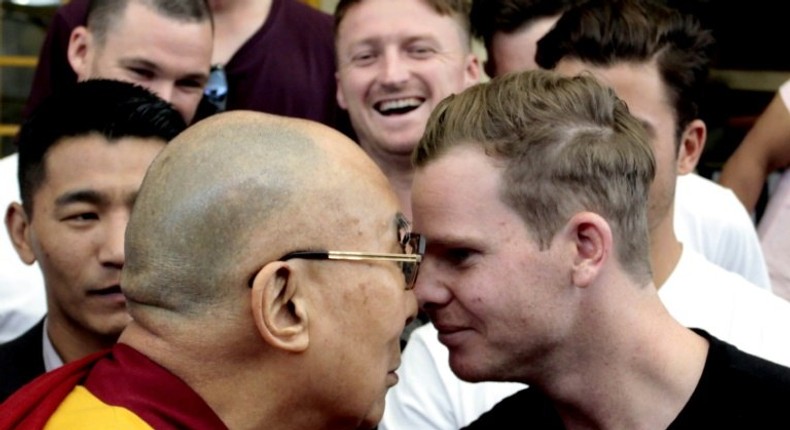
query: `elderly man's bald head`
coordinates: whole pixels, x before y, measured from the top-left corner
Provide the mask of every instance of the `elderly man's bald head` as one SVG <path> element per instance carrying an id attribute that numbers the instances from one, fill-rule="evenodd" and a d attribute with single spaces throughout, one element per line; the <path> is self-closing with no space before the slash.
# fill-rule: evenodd
<path id="1" fill-rule="evenodd" d="M 227 294 L 229 288 L 237 288 L 239 296 L 245 293 L 243 287 L 262 265 L 296 249 L 329 248 L 338 244 L 349 225 L 359 224 L 365 205 L 371 200 L 395 199 L 383 174 L 354 143 L 335 131 L 312 122 L 257 113 L 236 111 L 217 115 L 196 124 L 177 137 L 153 163 L 142 186 L 126 235 L 126 261 L 122 284 L 133 314 L 140 304 L 168 309 L 184 314 L 199 313 L 222 309 L 221 303 L 230 303 L 235 293 Z"/>

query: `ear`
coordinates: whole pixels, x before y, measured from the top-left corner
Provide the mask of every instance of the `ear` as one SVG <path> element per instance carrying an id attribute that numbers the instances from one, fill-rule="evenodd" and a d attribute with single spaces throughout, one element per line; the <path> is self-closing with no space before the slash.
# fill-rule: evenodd
<path id="1" fill-rule="evenodd" d="M 480 82 L 481 73 L 479 61 L 477 55 L 473 53 L 468 53 L 466 59 L 466 65 L 464 71 L 464 88 L 467 88 Z"/>
<path id="2" fill-rule="evenodd" d="M 267 264 L 254 276 L 252 287 L 252 310 L 256 325 L 261 335 L 267 343 L 277 348 L 292 352 L 304 352 L 309 345 L 308 314 L 305 299 L 301 293 L 300 287 L 292 269 L 287 263 L 278 261 Z"/>
<path id="3" fill-rule="evenodd" d="M 566 225 L 566 233 L 573 246 L 573 265 L 571 277 L 574 286 L 586 287 L 592 284 L 602 270 L 604 265 L 613 252 L 613 239 L 611 229 L 608 222 L 599 215 L 591 212 L 582 212 L 573 216 Z"/>
<path id="4" fill-rule="evenodd" d="M 8 234 L 17 253 L 21 260 L 26 264 L 30 265 L 37 261 L 31 245 L 31 234 L 30 219 L 22 206 L 18 203 L 11 203 L 6 210 L 4 221 Z"/>
<path id="5" fill-rule="evenodd" d="M 68 60 L 73 70 L 77 76 L 78 80 L 85 80 L 89 76 L 90 66 L 94 49 L 92 33 L 84 26 L 79 26 L 74 29 L 70 36 L 67 54 Z"/>
<path id="6" fill-rule="evenodd" d="M 699 119 L 695 119 L 687 125 L 681 136 L 680 146 L 679 146 L 677 162 L 677 170 L 679 175 L 689 174 L 695 170 L 703 151 L 706 140 L 706 127 L 704 122 Z"/>
<path id="7" fill-rule="evenodd" d="M 340 71 L 335 71 L 336 87 L 336 97 L 338 105 L 343 109 L 347 111 L 347 104 L 341 87 L 340 78 Z"/>

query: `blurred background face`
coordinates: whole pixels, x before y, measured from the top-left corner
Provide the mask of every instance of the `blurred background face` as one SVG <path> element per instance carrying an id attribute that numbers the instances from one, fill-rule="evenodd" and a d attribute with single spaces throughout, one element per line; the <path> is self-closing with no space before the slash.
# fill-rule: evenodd
<path id="1" fill-rule="evenodd" d="M 165 144 L 162 140 L 125 138 L 109 145 L 103 137 L 91 135 L 63 139 L 49 150 L 46 156 L 46 179 L 33 196 L 33 213 L 26 234 L 26 240 L 42 269 L 47 289 L 49 316 L 77 331 L 84 331 L 108 337 L 117 336 L 129 321 L 120 287 L 120 273 L 124 263 L 124 234 L 134 200 L 147 168 Z"/>
<path id="2" fill-rule="evenodd" d="M 203 93 L 203 89 L 208 79 L 211 61 L 213 36 L 210 22 L 182 22 L 161 16 L 156 11 L 136 2 L 130 2 L 118 24 L 107 34 L 103 44 L 98 44 L 96 39 L 85 48 L 83 64 L 74 68 L 79 80 L 99 77 L 126 81 L 142 85 L 173 105 L 189 124 L 192 120 Z"/>
<path id="3" fill-rule="evenodd" d="M 417 281 L 415 292 L 422 308 L 427 312 L 439 333 L 439 340 L 449 349 L 451 369 L 462 379 L 470 381 L 523 377 L 525 362 L 537 368 L 551 358 L 554 348 L 568 331 L 573 313 L 571 307 L 568 267 L 562 267 L 562 258 L 556 257 L 558 245 L 542 252 L 520 217 L 499 199 L 501 169 L 480 149 L 469 146 L 456 148 L 415 172 L 412 196 L 415 229 L 428 238 L 425 257 Z"/>
<path id="4" fill-rule="evenodd" d="M 673 218 L 674 197 L 678 171 L 677 165 L 678 157 L 676 133 L 676 121 L 673 110 L 666 98 L 665 86 L 654 63 L 621 63 L 613 66 L 601 67 L 571 59 L 562 59 L 553 70 L 571 77 L 585 71 L 590 72 L 603 83 L 610 86 L 627 105 L 631 113 L 645 125 L 648 132 L 656 161 L 656 176 L 651 186 L 648 202 L 648 218 L 651 230 L 655 228 L 657 224 Z"/>
<path id="5" fill-rule="evenodd" d="M 338 59 L 338 101 L 341 107 L 348 110 L 354 128 L 362 146 L 369 153 L 409 154 L 422 135 L 430 112 L 445 97 L 477 82 L 479 75 L 477 60 L 469 51 L 468 44 L 458 23 L 451 16 L 441 16 L 421 0 L 365 0 L 349 9 L 339 28 L 336 42 Z"/>

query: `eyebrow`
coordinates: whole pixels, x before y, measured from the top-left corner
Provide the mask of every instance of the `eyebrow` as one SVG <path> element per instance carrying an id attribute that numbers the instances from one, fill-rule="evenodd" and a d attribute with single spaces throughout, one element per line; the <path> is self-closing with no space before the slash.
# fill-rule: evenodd
<path id="1" fill-rule="evenodd" d="M 130 66 L 143 67 L 151 69 L 158 72 L 162 69 L 157 65 L 157 64 L 148 60 L 141 58 L 133 57 L 135 58 L 124 58 L 120 60 L 120 64 L 126 67 Z"/>
<path id="2" fill-rule="evenodd" d="M 162 69 L 159 65 L 144 58 L 135 58 L 121 59 L 120 62 L 123 67 L 141 67 L 150 69 L 157 73 L 161 73 Z M 190 73 L 186 75 L 177 77 L 178 80 L 192 79 L 202 81 L 208 81 L 210 72 L 207 69 L 206 73 Z"/>
<path id="3" fill-rule="evenodd" d="M 411 224 L 404 214 L 400 212 L 397 212 L 395 216 L 395 226 L 399 229 L 403 228 L 405 229 L 409 229 L 410 231 Z"/>
<path id="4" fill-rule="evenodd" d="M 56 206 L 61 207 L 78 203 L 85 203 L 95 205 L 103 205 L 108 203 L 110 199 L 105 194 L 95 190 L 84 189 L 67 192 L 59 196 L 55 201 Z M 132 205 L 136 200 L 138 192 L 135 192 L 125 196 L 125 203 Z"/>
<path id="5" fill-rule="evenodd" d="M 637 117 L 638 120 L 642 125 L 645 129 L 649 136 L 649 137 L 654 138 L 658 135 L 657 134 L 655 127 L 650 123 Z"/>
<path id="6" fill-rule="evenodd" d="M 55 202 L 56 206 L 64 206 L 76 203 L 87 203 L 97 205 L 101 204 L 107 201 L 107 200 L 103 194 L 93 190 L 77 190 L 64 193 L 57 198 Z"/>

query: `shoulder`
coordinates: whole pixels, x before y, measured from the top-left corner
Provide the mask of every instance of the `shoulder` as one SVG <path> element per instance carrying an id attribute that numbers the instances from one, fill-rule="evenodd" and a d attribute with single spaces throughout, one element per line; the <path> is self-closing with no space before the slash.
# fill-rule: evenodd
<path id="1" fill-rule="evenodd" d="M 731 345 L 716 338 L 701 330 L 694 330 L 709 341 L 710 347 L 704 370 L 699 382 L 691 398 L 673 424 L 669 429 L 702 428 L 789 428 L 790 418 L 785 412 L 790 394 L 790 368 L 785 367 L 746 353 Z"/>
<path id="2" fill-rule="evenodd" d="M 504 399 L 469 425 L 463 430 L 504 429 L 511 428 L 515 429 L 528 428 L 539 428 L 548 430 L 565 429 L 552 403 L 542 392 L 533 388 L 526 388 Z"/>
<path id="3" fill-rule="evenodd" d="M 707 334 L 710 346 L 708 359 L 713 367 L 717 368 L 729 380 L 728 385 L 733 389 L 758 392 L 764 395 L 773 392 L 783 394 L 783 403 L 790 399 L 790 368 L 784 366 L 747 353 L 728 343 Z"/>
<path id="4" fill-rule="evenodd" d="M 716 220 L 716 225 L 733 226 L 740 228 L 754 230 L 754 225 L 747 211 L 732 190 L 699 175 L 692 173 L 678 176 L 675 196 L 676 210 L 681 213 L 697 219 L 702 218 L 706 221 L 710 219 Z"/>
<path id="5" fill-rule="evenodd" d="M 24 355 L 27 359 L 32 354 L 38 354 L 40 357 L 42 353 L 43 331 L 44 321 L 43 319 L 26 332 L 14 339 L 6 343 L 0 344 L 0 363 L 4 364 L 12 361 L 16 361 Z"/>

